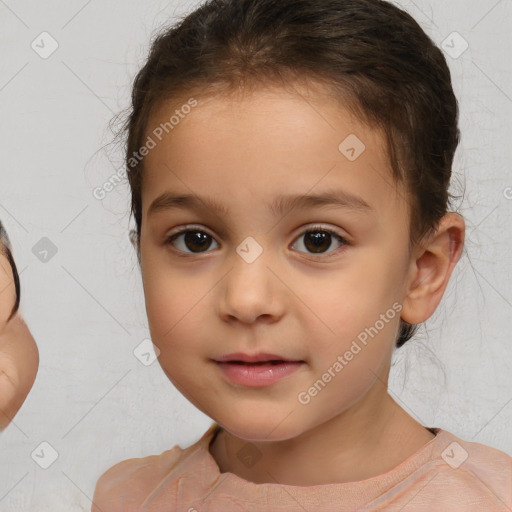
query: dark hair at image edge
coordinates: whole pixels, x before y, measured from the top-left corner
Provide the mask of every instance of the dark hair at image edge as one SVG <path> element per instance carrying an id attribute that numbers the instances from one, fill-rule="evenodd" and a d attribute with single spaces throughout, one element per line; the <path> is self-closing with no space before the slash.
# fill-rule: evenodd
<path id="1" fill-rule="evenodd" d="M 140 236 L 142 213 L 141 190 L 144 160 L 133 164 L 132 156 L 144 145 L 150 116 L 163 101 L 231 95 L 270 85 L 292 90 L 294 83 L 322 85 L 340 104 L 369 126 L 380 130 L 384 134 L 394 185 L 402 184 L 410 211 L 409 250 L 436 230 L 454 196 L 449 193 L 452 163 L 459 140 L 458 105 L 453 91 L 449 68 L 441 51 L 411 16 L 389 2 L 378 0 L 206 0 L 197 9 L 154 36 L 147 60 L 136 76 L 133 85 L 131 107 L 118 136 L 126 139 L 125 163 L 132 195 L 131 211 L 136 223 L 135 239 Z M 419 324 L 410 324 L 402 320 L 396 346 L 400 347 L 416 333 Z"/>
<path id="2" fill-rule="evenodd" d="M 13 275 L 13 279 L 15 287 L 16 297 L 15 303 L 8 319 L 9 321 L 16 314 L 19 308 L 20 302 L 20 282 L 19 277 L 15 263 L 12 254 L 9 240 L 6 232 L 1 222 L 0 223 L 0 249 L 1 253 L 5 256 L 9 263 L 11 267 Z"/>

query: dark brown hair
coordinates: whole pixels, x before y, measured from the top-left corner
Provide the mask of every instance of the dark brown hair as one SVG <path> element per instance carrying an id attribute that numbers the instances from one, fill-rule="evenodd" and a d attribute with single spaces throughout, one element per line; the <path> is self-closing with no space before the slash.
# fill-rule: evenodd
<path id="1" fill-rule="evenodd" d="M 143 160 L 134 163 L 133 157 L 144 144 L 149 116 L 163 100 L 231 94 L 262 84 L 288 88 L 290 84 L 308 81 L 328 86 L 334 98 L 370 126 L 381 130 L 385 137 L 394 184 L 404 184 L 410 212 L 410 250 L 419 241 L 436 230 L 452 196 L 448 191 L 454 154 L 459 141 L 457 101 L 452 88 L 450 72 L 443 54 L 411 16 L 389 2 L 378 0 L 207 0 L 177 23 L 159 33 L 154 39 L 146 62 L 134 80 L 131 109 L 122 131 L 127 137 L 125 161 L 132 197 L 131 210 L 136 222 L 136 238 L 140 236 L 142 210 L 141 189 L 143 173 Z M 400 320 L 400 333 L 396 344 L 399 348 L 414 335 L 418 326 Z"/>
<path id="2" fill-rule="evenodd" d="M 19 308 L 20 300 L 20 282 L 19 277 L 12 253 L 9 240 L 6 232 L 1 222 L 0 223 L 0 252 L 5 256 L 9 263 L 11 267 L 13 275 L 13 279 L 15 287 L 16 297 L 15 303 L 11 311 L 10 315 L 8 319 L 9 320 L 15 315 Z"/>

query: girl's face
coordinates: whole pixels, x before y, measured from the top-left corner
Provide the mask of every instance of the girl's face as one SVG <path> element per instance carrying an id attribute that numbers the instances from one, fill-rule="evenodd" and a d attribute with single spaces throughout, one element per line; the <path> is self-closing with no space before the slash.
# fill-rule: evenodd
<path id="1" fill-rule="evenodd" d="M 146 155 L 142 194 L 143 209 L 140 250 L 145 298 L 152 340 L 160 351 L 159 362 L 175 386 L 198 408 L 236 436 L 248 440 L 282 440 L 292 438 L 343 413 L 358 401 L 372 399 L 376 405 L 385 393 L 391 356 L 398 332 L 401 306 L 407 289 L 409 216 L 405 192 L 397 189 L 392 178 L 382 135 L 359 122 L 326 95 L 294 95 L 279 89 L 270 89 L 235 99 L 225 97 L 162 105 L 149 121 L 147 132 L 154 142 Z M 242 384 L 227 377 L 217 360 L 230 353 L 256 354 L 266 352 L 299 362 L 291 373 L 271 384 Z M 292 210 L 292 199 L 305 196 L 311 199 L 298 201 Z M 329 201 L 311 198 L 328 196 Z"/>

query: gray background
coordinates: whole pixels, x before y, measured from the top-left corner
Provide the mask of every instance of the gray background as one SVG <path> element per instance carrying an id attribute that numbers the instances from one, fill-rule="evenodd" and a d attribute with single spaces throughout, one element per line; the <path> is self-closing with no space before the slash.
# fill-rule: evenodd
<path id="1" fill-rule="evenodd" d="M 40 367 L 33 389 L 13 422 L 0 436 L 0 511 L 89 511 L 96 480 L 106 469 L 122 459 L 160 453 L 178 443 L 184 447 L 199 439 L 211 420 L 192 406 L 167 380 L 157 362 L 145 367 L 132 351 L 149 335 L 137 262 L 129 240 L 129 192 L 125 181 L 99 201 L 92 192 L 116 173 L 123 155 L 102 148 L 113 138 L 107 127 L 110 118 L 128 106 L 132 78 L 143 62 L 151 37 L 163 23 L 191 10 L 196 3 L 133 0 L 46 2 L 0 0 L 0 184 L 0 216 L 11 238 L 22 281 L 22 311 L 40 350 Z M 512 304 L 511 251 L 512 176 L 510 170 L 511 153 L 512 77 L 508 51 L 511 41 L 512 7 L 510 0 L 450 1 L 418 0 L 400 2 L 420 23 L 437 44 L 460 54 L 462 39 L 451 33 L 457 31 L 470 46 L 456 58 L 447 54 L 461 111 L 462 141 L 456 155 L 453 193 L 460 194 L 466 185 L 464 202 L 455 204 L 467 221 L 466 247 L 439 308 L 414 340 L 396 352 L 390 380 L 391 396 L 424 425 L 443 427 L 463 439 L 490 445 L 512 454 L 512 345 L 510 337 Z M 60 45 L 46 60 L 30 47 L 44 30 Z M 52 449 L 59 457 L 45 470 L 38 464 L 51 462 Z M 43 52 L 51 48 L 49 36 L 45 36 Z M 43 248 L 51 250 L 42 262 Z"/>

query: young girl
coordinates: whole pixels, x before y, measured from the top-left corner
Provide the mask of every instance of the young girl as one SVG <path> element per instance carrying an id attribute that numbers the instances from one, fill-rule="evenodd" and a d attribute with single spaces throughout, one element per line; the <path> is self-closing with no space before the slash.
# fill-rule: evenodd
<path id="1" fill-rule="evenodd" d="M 199 441 L 184 450 L 177 445 L 164 453 L 118 463 L 103 474 L 96 485 L 92 511 L 230 511 L 347 510 L 458 511 L 509 510 L 512 505 L 512 458 L 499 450 L 460 439 L 442 428 L 422 426 L 395 402 L 386 390 L 392 355 L 437 308 L 463 249 L 465 224 L 461 216 L 447 210 L 452 161 L 459 139 L 457 102 L 452 89 L 450 73 L 442 53 L 409 15 L 386 1 L 367 0 L 210 0 L 154 40 L 149 58 L 135 79 L 127 131 L 126 159 L 136 228 L 134 238 L 140 263 L 151 337 L 159 352 L 159 361 L 171 382 L 197 407 L 215 421 Z"/>
<path id="2" fill-rule="evenodd" d="M 20 295 L 20 282 L 7 235 L 0 221 L 0 430 L 7 427 L 24 402 L 26 397 L 34 382 L 37 373 L 39 358 L 37 346 L 26 324 L 19 313 Z"/>

